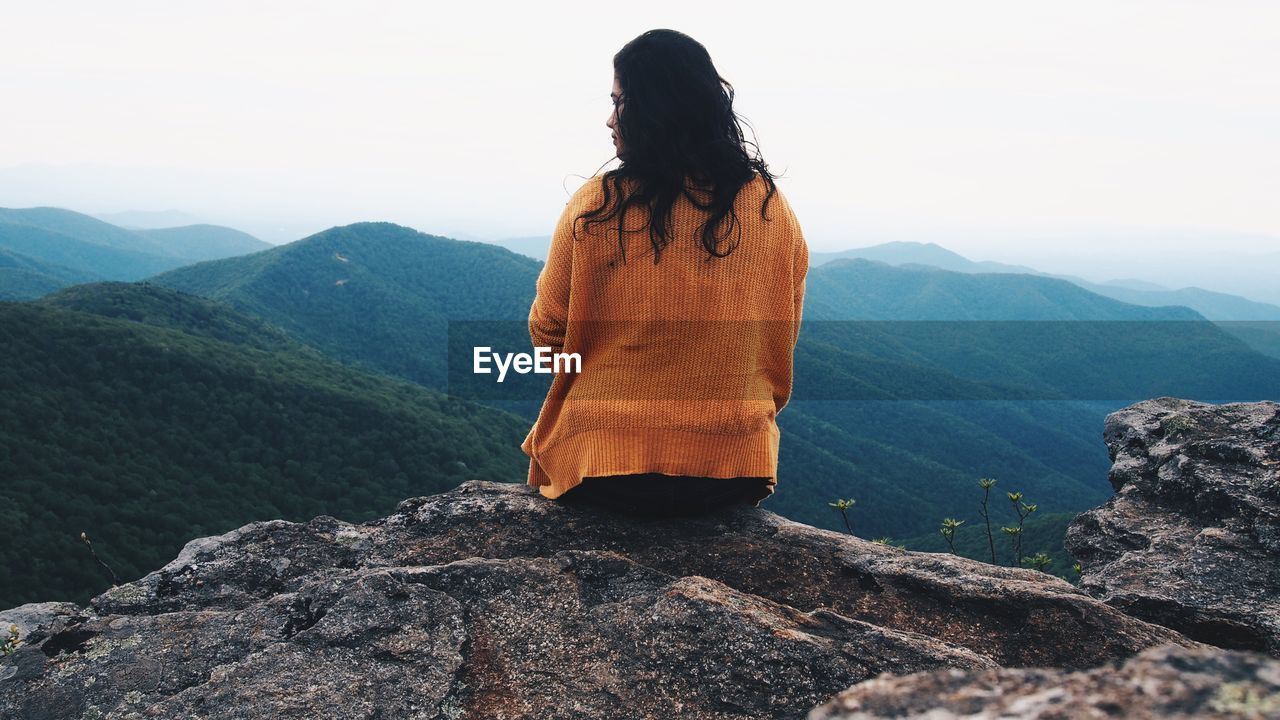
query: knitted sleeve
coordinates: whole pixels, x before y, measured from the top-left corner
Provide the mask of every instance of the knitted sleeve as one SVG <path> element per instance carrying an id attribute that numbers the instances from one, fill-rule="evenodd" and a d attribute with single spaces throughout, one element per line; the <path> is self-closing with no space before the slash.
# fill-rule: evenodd
<path id="1" fill-rule="evenodd" d="M 787 349 L 788 356 L 787 365 L 794 368 L 794 352 L 798 339 L 803 313 L 803 305 L 809 261 L 808 248 L 800 225 L 785 197 L 782 197 L 783 216 L 791 243 L 791 277 L 792 281 L 791 304 L 790 342 Z M 790 383 L 786 388 L 780 387 L 775 390 L 774 399 L 776 411 L 781 412 L 791 399 L 792 387 Z"/>
<path id="2" fill-rule="evenodd" d="M 553 233 L 547 260 L 536 281 L 536 293 L 528 318 L 530 337 L 534 347 L 550 347 L 554 353 L 563 349 L 567 324 L 573 264 L 573 245 L 572 228 L 580 209 L 581 190 L 566 205 Z"/>
<path id="3" fill-rule="evenodd" d="M 792 215 L 794 221 L 794 250 L 793 273 L 794 285 L 793 308 L 793 329 L 792 346 L 794 347 L 798 340 L 803 313 L 803 303 L 806 287 L 806 280 L 809 263 L 809 255 L 807 245 L 802 231 L 798 222 Z"/>

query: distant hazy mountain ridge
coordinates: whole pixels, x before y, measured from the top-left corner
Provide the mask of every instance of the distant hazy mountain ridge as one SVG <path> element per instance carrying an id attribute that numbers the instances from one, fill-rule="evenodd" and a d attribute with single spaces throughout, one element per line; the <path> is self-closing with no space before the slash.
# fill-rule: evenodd
<path id="1" fill-rule="evenodd" d="M 199 225 L 153 230 L 129 230 L 80 213 L 58 208 L 0 209 L 0 251 L 16 256 L 0 267 L 0 300 L 31 299 L 68 285 L 95 280 L 135 280 L 193 262 L 255 252 L 272 246 L 247 234 L 221 226 Z"/>
<path id="2" fill-rule="evenodd" d="M 988 273 L 1025 274 L 1066 280 L 1094 293 L 1133 304 L 1147 306 L 1183 305 L 1194 309 L 1210 320 L 1280 320 L 1280 306 L 1251 300 L 1235 295 L 1192 287 L 1173 290 L 1149 281 L 1126 279 L 1095 283 L 1075 276 L 1042 272 L 1031 267 L 987 261 L 973 261 L 934 243 L 891 242 L 867 247 L 837 252 L 810 252 L 811 266 L 816 267 L 836 260 L 858 258 L 877 261 L 908 268 L 924 266 L 964 273 Z"/>

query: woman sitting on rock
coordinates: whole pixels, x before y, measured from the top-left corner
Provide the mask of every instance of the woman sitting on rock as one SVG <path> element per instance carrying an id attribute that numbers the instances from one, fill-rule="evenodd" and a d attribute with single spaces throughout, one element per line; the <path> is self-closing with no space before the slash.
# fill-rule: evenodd
<path id="1" fill-rule="evenodd" d="M 556 227 L 529 316 L 532 344 L 581 357 L 581 372 L 556 374 L 537 420 L 521 447 L 531 457 L 528 483 L 546 497 L 568 503 L 583 502 L 632 513 L 668 515 L 695 514 L 738 503 L 756 506 L 776 488 L 780 433 L 775 419 L 791 396 L 794 351 L 800 324 L 809 252 L 798 222 L 755 145 L 746 141 L 732 105 L 734 88 L 720 77 L 703 45 L 673 30 L 651 30 L 628 42 L 613 58 L 612 112 L 608 120 L 619 166 L 587 181 L 570 199 Z"/>

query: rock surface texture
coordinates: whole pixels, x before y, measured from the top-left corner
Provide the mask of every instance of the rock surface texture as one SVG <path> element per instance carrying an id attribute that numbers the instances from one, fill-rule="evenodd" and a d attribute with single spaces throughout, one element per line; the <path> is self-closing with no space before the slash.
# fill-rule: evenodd
<path id="1" fill-rule="evenodd" d="M 1215 405 L 1172 398 L 1143 401 L 1107 416 L 1103 435 L 1113 462 L 1110 479 L 1117 493 L 1104 506 L 1079 515 L 1068 528 L 1066 547 L 1083 565 L 1082 587 L 1125 613 L 1175 629 L 1194 639 L 1226 648 L 1259 650 L 1280 658 L 1280 403 L 1266 402 Z"/>
<path id="2" fill-rule="evenodd" d="M 997 567 L 948 555 L 909 552 L 792 522 L 766 510 L 743 506 L 696 518 L 636 518 L 548 501 L 527 486 L 471 481 L 447 493 L 406 500 L 388 517 L 355 526 L 324 515 L 306 523 L 260 521 L 220 536 L 192 540 L 165 568 L 95 597 L 89 607 L 44 602 L 0 612 L 0 628 L 17 623 L 25 643 L 0 663 L 0 718 L 130 718 L 800 718 L 851 685 L 880 675 L 952 668 L 975 674 L 1002 666 L 1088 668 L 1166 643 L 1203 647 L 1172 630 L 1130 617 L 1061 580 L 1032 570 Z"/>
<path id="3" fill-rule="evenodd" d="M 1149 650 L 1130 660 L 1085 671 L 1070 672 L 1052 669 L 944 670 L 899 677 L 886 676 L 860 684 L 813 711 L 807 720 L 873 720 L 882 718 L 944 720 L 964 718 L 968 720 L 1110 718 L 1148 719 L 1235 718 L 1257 720 L 1280 717 L 1280 662 L 1256 653 L 1213 650 L 1190 650 L 1169 646 Z"/>
<path id="4" fill-rule="evenodd" d="M 1280 661 L 1259 652 L 1280 653 L 1280 488 L 1280 404 L 1267 402 L 1212 405 L 1160 397 L 1111 414 L 1104 424 L 1116 496 L 1071 524 L 1067 546 L 1084 564 L 1083 589 L 1033 570 L 998 567 L 945 554 L 914 553 L 789 521 L 764 509 L 740 506 L 696 518 L 642 518 L 549 501 L 527 486 L 471 481 L 449 492 L 405 501 L 388 517 L 355 526 L 324 515 L 304 524 L 269 520 L 191 542 L 164 568 L 93 598 L 88 608 L 54 601 L 0 611 L 0 632 L 16 624 L 23 642 L 0 660 L 0 719 L 263 718 L 531 718 L 740 719 L 1188 717 L 1280 718 Z"/>

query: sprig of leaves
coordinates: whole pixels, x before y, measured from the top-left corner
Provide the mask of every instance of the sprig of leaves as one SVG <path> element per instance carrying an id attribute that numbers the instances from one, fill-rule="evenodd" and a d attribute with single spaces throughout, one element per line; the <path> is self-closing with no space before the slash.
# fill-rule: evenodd
<path id="1" fill-rule="evenodd" d="M 838 510 L 841 514 L 849 534 L 854 535 L 847 511 L 856 504 L 856 500 L 851 498 L 849 499 L 838 499 L 834 502 L 828 504 Z"/>
<path id="2" fill-rule="evenodd" d="M 0 637 L 0 653 L 6 656 L 11 655 L 23 641 L 20 639 L 19 628 L 14 624 L 10 624 L 6 635 Z"/>
<path id="3" fill-rule="evenodd" d="M 942 534 L 948 545 L 952 554 L 957 554 L 955 549 L 954 538 L 956 529 L 965 524 L 965 521 L 952 518 L 945 518 L 942 522 L 940 529 L 940 533 Z"/>

